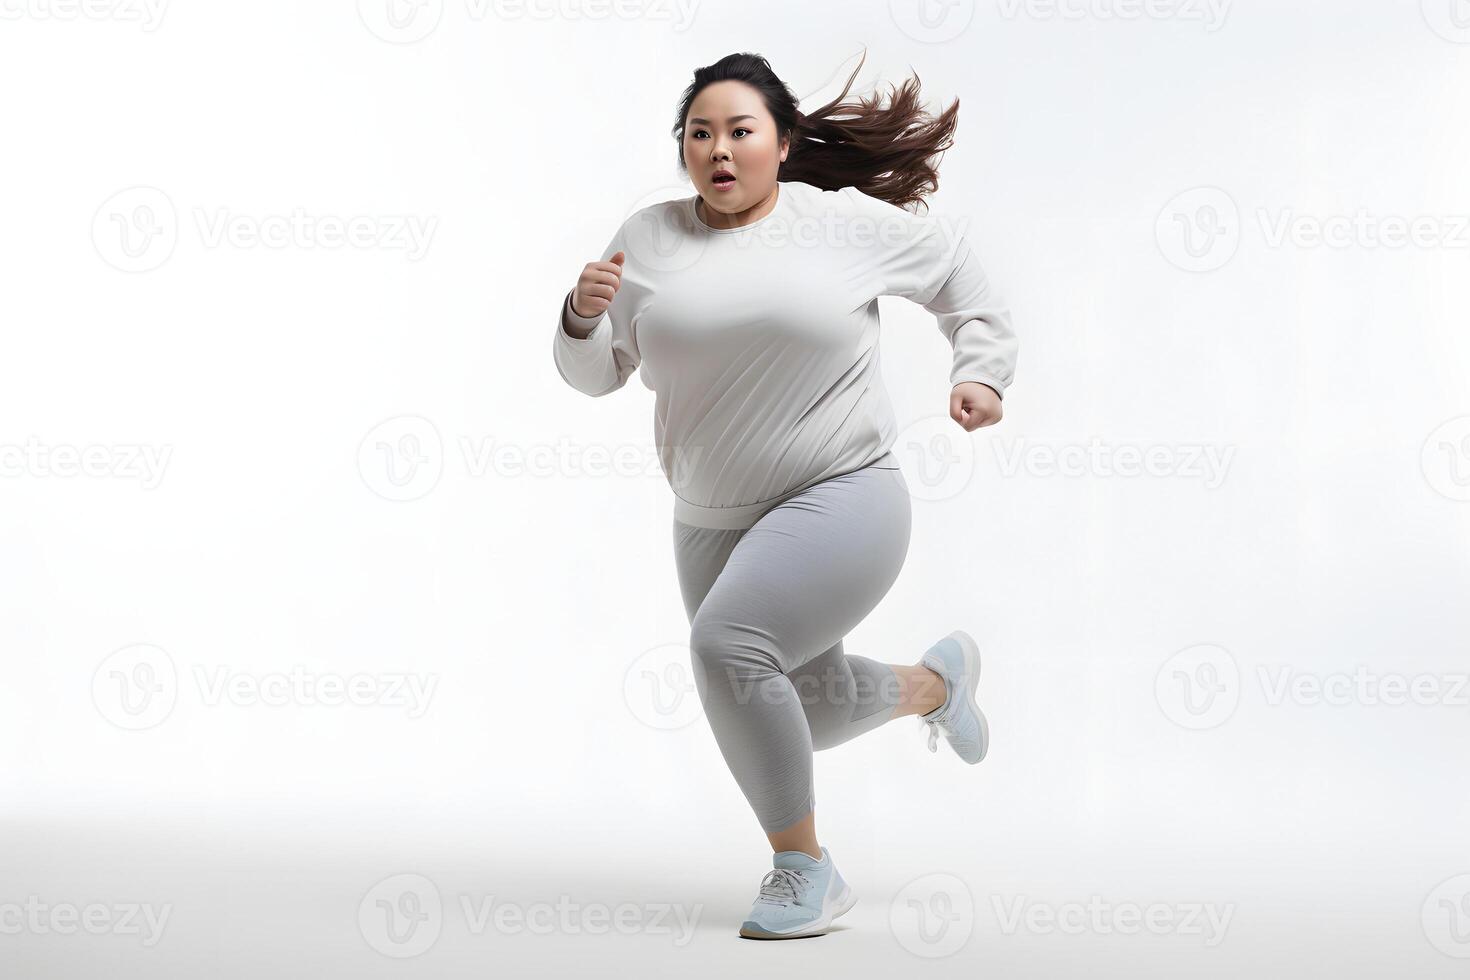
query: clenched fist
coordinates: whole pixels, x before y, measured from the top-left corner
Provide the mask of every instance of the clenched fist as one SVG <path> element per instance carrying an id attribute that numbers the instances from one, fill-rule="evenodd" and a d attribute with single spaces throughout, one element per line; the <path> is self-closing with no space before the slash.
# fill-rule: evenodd
<path id="1" fill-rule="evenodd" d="M 961 382 L 952 389 L 950 404 L 950 416 L 968 432 L 1000 421 L 1002 417 L 1001 397 L 996 391 L 987 385 L 977 382 Z"/>
<path id="2" fill-rule="evenodd" d="M 608 308 L 620 285 L 624 262 L 626 257 L 624 252 L 620 250 L 612 256 L 610 261 L 599 261 L 588 263 L 580 275 L 571 300 L 572 310 L 580 316 L 590 318 L 599 316 Z"/>

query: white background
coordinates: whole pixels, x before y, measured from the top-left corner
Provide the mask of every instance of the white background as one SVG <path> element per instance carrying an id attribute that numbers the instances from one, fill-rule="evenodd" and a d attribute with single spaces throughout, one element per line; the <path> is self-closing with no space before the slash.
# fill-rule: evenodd
<path id="1" fill-rule="evenodd" d="M 1470 793 L 1465 780 L 1470 569 L 1470 129 L 1470 4 L 1456 0 L 970 2 L 819 3 L 425 4 L 393 27 L 384 2 L 209 4 L 2 0 L 4 111 L 0 432 L 0 968 L 9 976 L 485 976 L 490 970 L 748 976 L 780 964 L 868 977 L 952 969 L 998 976 L 1462 976 L 1470 949 Z M 674 578 L 670 495 L 652 451 L 652 393 L 637 383 L 595 401 L 563 384 L 550 357 L 558 302 L 631 209 L 693 191 L 675 170 L 674 111 L 693 70 L 735 50 L 762 52 L 811 109 L 835 95 L 866 46 L 859 95 L 917 72 L 932 110 L 960 98 L 960 125 L 930 208 L 970 222 L 969 239 L 1013 310 L 1022 353 L 1002 424 L 967 435 L 946 420 L 949 350 L 922 308 L 885 298 L 883 360 L 915 506 L 907 567 L 847 648 L 910 664 L 940 635 L 964 627 L 982 643 L 992 753 L 972 770 L 905 718 L 817 757 L 818 828 L 860 901 L 826 938 L 768 945 L 735 938 L 770 853 L 685 684 L 687 623 Z M 567 907 L 550 931 L 467 915 L 487 900 L 530 915 L 542 901 Z M 271 685 L 293 673 L 367 685 L 364 705 Z M 413 937 L 388 933 L 379 899 L 406 910 L 425 912 Z M 625 902 L 637 922 L 599 934 L 594 914 Z M 156 935 L 123 914 L 131 902 L 168 916 Z M 356 220 L 354 244 L 331 239 L 332 225 Z M 1153 472 L 1118 472 L 1152 450 Z M 430 686 L 405 704 L 404 675 Z"/>

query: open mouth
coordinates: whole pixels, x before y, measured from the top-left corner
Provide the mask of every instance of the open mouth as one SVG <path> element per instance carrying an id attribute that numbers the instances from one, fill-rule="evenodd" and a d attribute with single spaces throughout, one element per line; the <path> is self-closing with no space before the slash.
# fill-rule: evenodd
<path id="1" fill-rule="evenodd" d="M 722 171 L 715 174 L 712 181 L 718 186 L 727 186 L 734 183 L 736 178 L 731 174 L 725 171 Z"/>

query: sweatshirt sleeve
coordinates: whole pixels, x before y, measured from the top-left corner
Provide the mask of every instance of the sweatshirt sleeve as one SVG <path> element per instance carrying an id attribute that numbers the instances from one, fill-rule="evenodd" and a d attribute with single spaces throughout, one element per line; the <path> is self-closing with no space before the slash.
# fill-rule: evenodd
<path id="1" fill-rule="evenodd" d="M 931 214 L 918 214 L 866 194 L 854 187 L 842 188 L 860 213 L 878 222 L 875 235 L 876 273 L 882 284 L 882 295 L 899 295 L 923 306 L 937 317 L 939 329 L 953 349 L 950 386 L 969 381 L 986 384 L 1003 397 L 1013 378 L 1019 348 L 1008 307 L 997 296 L 961 230 L 948 228 L 945 219 Z"/>
<path id="2" fill-rule="evenodd" d="M 629 261 L 624 239 L 624 228 L 620 227 L 604 250 L 601 261 L 608 261 L 620 250 L 625 252 L 624 278 L 607 309 L 596 317 L 583 317 L 572 311 L 571 300 L 575 289 L 567 291 L 560 306 L 553 344 L 554 363 L 564 381 L 581 392 L 596 397 L 608 394 L 622 387 L 642 362 L 630 316 L 632 305 L 626 274 Z M 569 326 L 576 330 L 576 334 L 568 333 Z"/>

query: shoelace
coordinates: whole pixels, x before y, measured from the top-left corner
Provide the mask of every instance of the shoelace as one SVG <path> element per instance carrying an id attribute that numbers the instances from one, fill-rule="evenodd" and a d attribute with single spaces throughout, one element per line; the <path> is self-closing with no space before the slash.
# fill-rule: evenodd
<path id="1" fill-rule="evenodd" d="M 949 704 L 948 697 L 936 715 L 928 719 L 920 717 L 921 722 L 928 727 L 928 748 L 931 753 L 937 752 L 937 743 L 939 735 L 943 733 L 948 737 L 954 732 L 945 722 L 945 710 Z"/>
<path id="2" fill-rule="evenodd" d="M 928 737 L 928 749 L 932 752 L 937 752 L 937 741 L 940 733 L 942 732 L 947 736 L 952 732 L 940 719 L 934 719 L 923 722 L 929 728 Z"/>
<path id="3" fill-rule="evenodd" d="M 762 881 L 758 899 L 777 904 L 783 904 L 796 901 L 798 884 L 808 884 L 806 876 L 800 872 L 784 868 L 777 868 L 768 873 Z"/>

